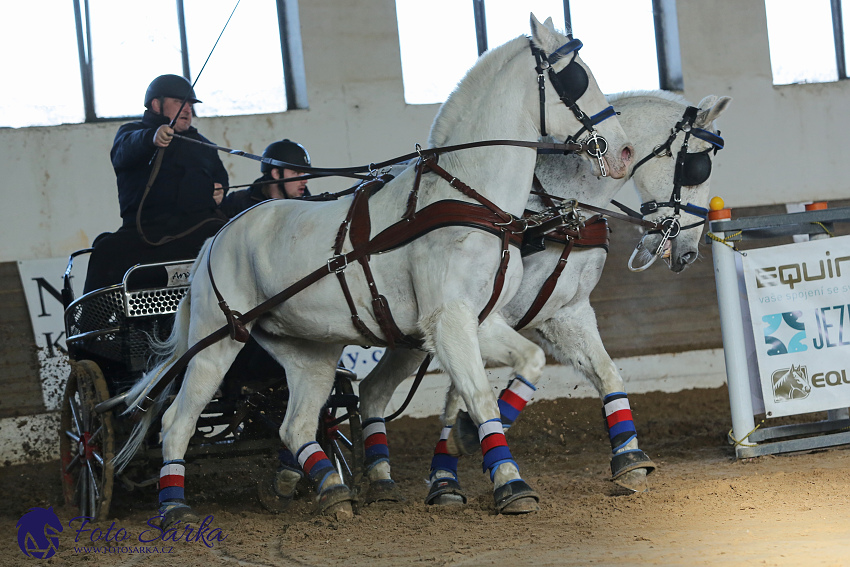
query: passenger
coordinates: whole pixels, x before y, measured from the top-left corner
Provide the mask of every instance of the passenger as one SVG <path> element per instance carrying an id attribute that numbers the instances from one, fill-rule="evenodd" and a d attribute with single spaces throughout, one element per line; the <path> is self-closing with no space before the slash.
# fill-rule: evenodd
<path id="1" fill-rule="evenodd" d="M 279 167 L 263 162 L 260 168 L 262 175 L 249 188 L 229 193 L 224 199 L 220 207 L 223 212 L 230 218 L 260 202 L 271 199 L 278 199 L 297 198 L 310 195 L 307 185 L 307 180 L 299 180 L 283 182 L 274 181 L 298 176 L 302 174 L 302 170 Z M 287 139 L 271 143 L 264 151 L 262 157 L 293 164 L 296 168 L 299 164 L 308 167 L 312 164 L 309 155 L 302 145 Z"/>
<path id="2" fill-rule="evenodd" d="M 110 155 L 116 175 L 122 226 L 114 233 L 104 233 L 94 241 L 84 292 L 121 282 L 126 271 L 138 263 L 152 263 L 194 258 L 207 238 L 216 233 L 227 220 L 217 206 L 216 189 L 224 197 L 228 188 L 228 176 L 216 149 L 176 137 L 175 134 L 198 141 L 209 143 L 192 125 L 194 103 L 200 103 L 190 83 L 179 75 L 162 75 L 152 81 L 146 91 L 144 103 L 146 109 L 141 120 L 124 124 L 118 129 Z"/>

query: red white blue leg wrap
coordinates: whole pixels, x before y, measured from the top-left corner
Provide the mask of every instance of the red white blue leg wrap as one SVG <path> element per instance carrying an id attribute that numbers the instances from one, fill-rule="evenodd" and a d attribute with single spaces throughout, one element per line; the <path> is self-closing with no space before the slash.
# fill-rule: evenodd
<path id="1" fill-rule="evenodd" d="M 508 447 L 505 437 L 502 423 L 500 419 L 496 418 L 485 422 L 480 425 L 478 430 L 480 443 L 483 456 L 483 471 L 489 470 L 492 482 L 497 468 L 501 465 L 507 463 L 511 463 L 517 466 Z"/>
<path id="2" fill-rule="evenodd" d="M 323 484 L 332 473 L 336 472 L 334 467 L 318 443 L 314 441 L 303 445 L 296 453 L 296 457 L 301 468 L 315 481 L 317 488 L 317 492 L 322 492 Z"/>
<path id="3" fill-rule="evenodd" d="M 447 450 L 447 440 L 452 431 L 452 426 L 446 426 L 442 428 L 440 440 L 435 449 L 431 464 L 430 475 L 432 480 L 436 472 L 441 471 L 450 473 L 455 480 L 457 480 L 457 473 L 458 457 L 450 455 Z"/>
<path id="4" fill-rule="evenodd" d="M 531 399 L 537 388 L 518 373 L 509 383 L 505 390 L 503 390 L 498 400 L 498 405 L 500 412 L 502 423 L 505 429 L 509 428 L 519 415 L 526 405 Z"/>
<path id="5" fill-rule="evenodd" d="M 166 461 L 161 468 L 159 482 L 159 501 L 161 510 L 182 506 L 186 506 L 185 501 L 184 485 L 185 477 L 185 460 L 173 460 L 171 461 Z"/>
<path id="6" fill-rule="evenodd" d="M 632 414 L 627 396 L 625 392 L 615 392 L 605 396 L 603 400 L 603 414 L 611 443 L 613 453 L 617 453 L 623 449 L 629 442 L 636 438 L 636 429 L 633 420 Z"/>
<path id="7" fill-rule="evenodd" d="M 365 453 L 365 462 L 367 471 L 379 463 L 389 461 L 389 450 L 387 440 L 385 422 L 384 418 L 372 418 L 362 423 Z"/>

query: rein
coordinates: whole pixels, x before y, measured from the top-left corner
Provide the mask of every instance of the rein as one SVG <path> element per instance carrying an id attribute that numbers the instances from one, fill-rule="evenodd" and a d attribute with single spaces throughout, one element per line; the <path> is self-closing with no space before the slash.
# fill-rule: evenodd
<path id="1" fill-rule="evenodd" d="M 489 315 L 501 294 L 510 257 L 510 245 L 521 247 L 523 234 L 529 226 L 528 222 L 504 211 L 485 197 L 437 165 L 437 157 L 443 153 L 471 148 L 494 146 L 513 146 L 563 153 L 585 151 L 599 160 L 602 173 L 607 175 L 601 155 L 607 151 L 607 143 L 592 126 L 614 114 L 613 109 L 594 122 L 586 117 L 564 89 L 550 64 L 581 47 L 581 41 L 572 40 L 547 58 L 543 51 L 531 46 L 538 64 L 538 77 L 542 74 L 542 60 L 561 99 L 583 124 L 582 130 L 562 144 L 513 140 L 487 140 L 424 150 L 417 146 L 415 152 L 376 164 L 345 168 L 315 168 L 298 165 L 296 170 L 316 174 L 343 175 L 367 171 L 372 175 L 376 170 L 418 157 L 416 177 L 406 210 L 400 220 L 370 239 L 368 198 L 378 185 L 383 186 L 384 180 L 378 177 L 356 189 L 349 212 L 338 231 L 333 255 L 324 265 L 243 314 L 230 309 L 214 282 L 211 260 L 215 239 L 223 230 L 216 234 L 207 249 L 207 268 L 212 286 L 227 323 L 192 346 L 172 364 L 135 406 L 127 411 L 136 420 L 153 405 L 156 399 L 197 353 L 228 335 L 235 340 L 245 342 L 250 334 L 244 326 L 331 273 L 337 273 L 352 314 L 352 320 L 356 328 L 371 340 L 378 338 L 363 325 L 355 310 L 342 274 L 350 263 L 359 262 L 365 273 L 373 300 L 373 310 L 389 344 L 400 343 L 409 347 L 422 342 L 402 334 L 393 321 L 385 298 L 376 289 L 368 263 L 369 256 L 393 250 L 435 229 L 450 226 L 468 226 L 501 236 L 501 260 L 495 276 L 493 290 L 487 303 L 479 314 L 479 324 Z M 442 200 L 415 211 L 420 178 L 428 171 L 439 175 L 459 192 L 481 204 L 450 200 Z M 286 167 L 292 164 L 178 136 L 234 155 L 239 155 L 280 167 Z M 340 249 L 347 233 L 353 249 L 344 255 Z M 582 142 L 571 141 L 587 129 L 589 138 Z M 429 353 L 419 373 L 423 375 L 431 358 Z M 553 219 L 541 217 L 537 219 L 542 224 Z M 413 387 L 404 406 L 416 391 Z M 541 105 L 541 116 L 545 118 L 545 110 Z M 555 216 L 560 220 L 563 214 L 556 212 Z M 562 72 L 574 64 L 574 59 Z M 575 65 L 586 76 L 584 69 Z"/>

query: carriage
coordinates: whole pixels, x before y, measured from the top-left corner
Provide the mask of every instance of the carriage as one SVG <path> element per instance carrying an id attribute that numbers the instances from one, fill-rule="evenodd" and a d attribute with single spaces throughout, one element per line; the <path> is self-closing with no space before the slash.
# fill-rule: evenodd
<path id="1" fill-rule="evenodd" d="M 116 482 L 129 491 L 154 485 L 159 481 L 160 428 L 151 428 L 145 437 L 144 446 L 130 465 L 118 473 L 112 463 L 116 449 L 123 444 L 134 423 L 123 414 L 126 393 L 140 378 L 152 354 L 151 339 L 162 341 L 169 335 L 180 300 L 188 291 L 187 276 L 193 260 L 138 265 L 128 270 L 122 282 L 75 298 L 71 283 L 74 258 L 91 252 L 89 248 L 71 254 L 63 279 L 62 295 L 67 346 L 71 368 L 62 401 L 60 435 L 61 479 L 66 504 L 78 507 L 82 515 L 100 519 L 108 515 Z M 200 418 L 186 454 L 196 458 L 268 454 L 274 460 L 281 445 L 278 431 L 287 408 L 288 390 L 282 367 L 251 364 L 250 352 L 236 362 Z M 352 384 L 358 376 L 341 366 L 337 369 L 332 392 L 318 422 L 317 439 L 342 478 L 354 489 L 363 475 L 362 439 L 358 403 Z M 257 488 L 261 505 L 273 512 L 281 512 L 289 502 L 274 491 L 273 478 L 260 478 Z M 347 423 L 351 435 L 347 436 L 339 427 Z"/>

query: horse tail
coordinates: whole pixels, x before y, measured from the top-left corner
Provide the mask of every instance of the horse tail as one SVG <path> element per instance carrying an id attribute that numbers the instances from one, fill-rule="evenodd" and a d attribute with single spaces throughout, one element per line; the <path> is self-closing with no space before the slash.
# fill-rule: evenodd
<path id="1" fill-rule="evenodd" d="M 180 302 L 170 335 L 165 341 L 151 340 L 151 346 L 154 353 L 159 359 L 150 370 L 144 373 L 142 377 L 127 393 L 125 401 L 128 407 L 122 414 L 128 414 L 150 391 L 160 378 L 188 349 L 188 335 L 191 311 L 191 287 Z M 171 393 L 174 385 L 173 380 L 157 397 L 154 403 L 134 426 L 125 444 L 113 459 L 116 472 L 121 472 L 140 448 L 153 421 L 159 414 L 165 401 Z"/>

